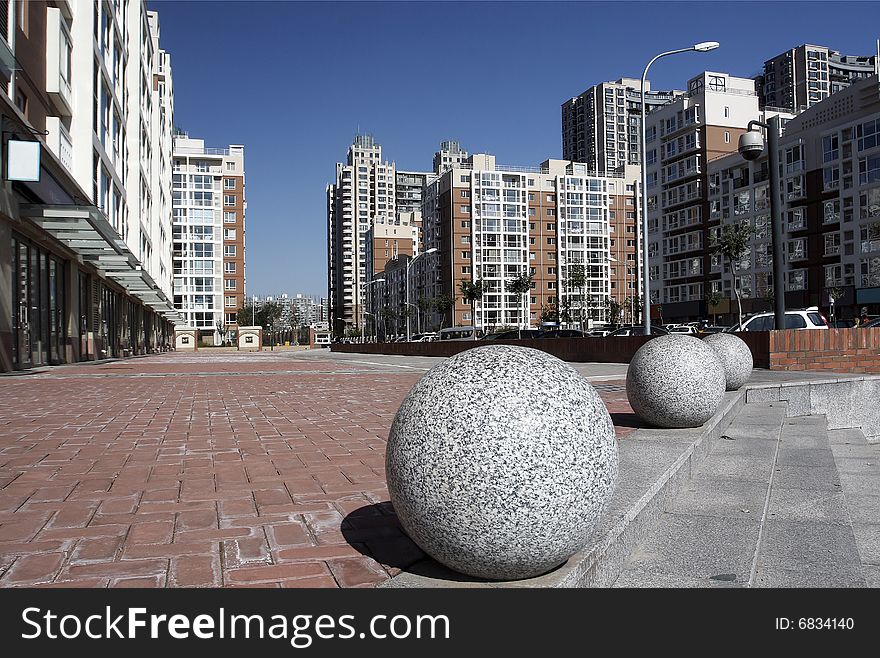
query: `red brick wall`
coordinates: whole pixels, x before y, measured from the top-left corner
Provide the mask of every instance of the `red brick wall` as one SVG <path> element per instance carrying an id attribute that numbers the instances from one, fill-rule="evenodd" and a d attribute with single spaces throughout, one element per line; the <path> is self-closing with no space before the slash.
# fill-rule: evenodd
<path id="1" fill-rule="evenodd" d="M 769 332 L 769 366 L 771 370 L 801 371 L 806 370 L 824 370 L 849 373 L 880 373 L 880 328 L 862 329 L 847 329 L 809 330 L 790 330 Z"/>

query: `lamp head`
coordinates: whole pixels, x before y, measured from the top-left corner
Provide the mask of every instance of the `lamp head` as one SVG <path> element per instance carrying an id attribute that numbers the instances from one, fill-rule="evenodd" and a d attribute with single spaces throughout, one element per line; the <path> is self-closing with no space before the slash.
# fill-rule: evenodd
<path id="1" fill-rule="evenodd" d="M 720 43 L 715 41 L 708 41 L 695 44 L 693 47 L 694 50 L 700 52 L 705 52 L 713 50 L 719 48 Z"/>

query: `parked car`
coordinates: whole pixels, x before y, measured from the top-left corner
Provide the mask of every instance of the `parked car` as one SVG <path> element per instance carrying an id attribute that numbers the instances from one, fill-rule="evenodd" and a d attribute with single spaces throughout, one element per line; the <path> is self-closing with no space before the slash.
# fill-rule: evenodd
<path id="1" fill-rule="evenodd" d="M 419 342 L 431 342 L 435 341 L 439 339 L 437 332 L 426 332 L 419 337 Z"/>
<path id="2" fill-rule="evenodd" d="M 698 330 L 698 333 L 704 335 L 717 333 L 721 333 L 727 331 L 730 327 L 722 326 L 716 326 L 708 325 L 710 326 L 705 326 Z"/>
<path id="3" fill-rule="evenodd" d="M 864 328 L 871 328 L 880 327 L 880 317 L 878 317 L 871 320 L 866 324 L 864 325 L 860 325 Z"/>
<path id="4" fill-rule="evenodd" d="M 698 333 L 696 327 L 689 325 L 677 325 L 679 326 L 674 326 L 668 330 L 669 333 L 676 334 L 695 335 Z"/>
<path id="5" fill-rule="evenodd" d="M 591 337 L 603 337 L 608 336 L 611 332 L 611 330 L 603 329 L 597 329 L 586 332 L 586 336 Z"/>
<path id="6" fill-rule="evenodd" d="M 584 333 L 575 329 L 553 329 L 541 331 L 537 337 L 540 338 L 561 338 L 584 337 Z"/>
<path id="7" fill-rule="evenodd" d="M 838 319 L 833 321 L 829 321 L 829 328 L 851 328 L 855 327 L 855 319 Z"/>
<path id="8" fill-rule="evenodd" d="M 828 329 L 828 324 L 826 319 L 815 306 L 807 309 L 785 311 L 785 329 Z M 742 323 L 742 328 L 737 324 L 729 328 L 727 332 L 750 331 L 768 331 L 775 328 L 774 312 L 764 312 L 752 316 Z"/>
<path id="9" fill-rule="evenodd" d="M 448 327 L 440 330 L 439 335 L 439 340 L 474 340 L 475 334 L 478 339 L 481 335 L 480 330 L 476 329 L 472 326 L 458 326 L 454 327 Z"/>
<path id="10" fill-rule="evenodd" d="M 644 327 L 641 325 L 625 325 L 610 333 L 609 336 L 625 336 L 644 335 Z M 651 334 L 655 336 L 664 335 L 671 333 L 660 325 L 651 324 Z"/>
<path id="11" fill-rule="evenodd" d="M 542 332 L 536 329 L 524 329 L 518 330 L 514 329 L 501 332 L 495 335 L 495 340 L 512 340 L 537 338 Z"/>

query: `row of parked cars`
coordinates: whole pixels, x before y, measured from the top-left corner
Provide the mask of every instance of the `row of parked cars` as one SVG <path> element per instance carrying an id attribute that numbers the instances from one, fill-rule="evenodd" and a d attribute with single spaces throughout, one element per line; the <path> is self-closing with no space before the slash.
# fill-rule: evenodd
<path id="1" fill-rule="evenodd" d="M 553 327 L 541 329 L 515 329 L 485 334 L 481 331 L 472 327 L 449 327 L 436 332 L 417 333 L 412 336 L 411 342 L 428 342 L 440 340 L 473 340 L 475 330 L 477 339 L 485 341 L 500 340 L 570 338 L 576 337 L 624 336 L 643 335 L 642 325 L 625 325 L 613 330 L 595 330 L 584 332 L 574 329 L 562 329 Z M 661 325 L 653 323 L 651 329 L 652 335 L 680 334 L 700 336 L 713 333 L 749 331 L 767 331 L 775 328 L 774 312 L 761 312 L 748 317 L 742 323 L 730 327 L 711 325 L 700 322 Z M 855 326 L 852 320 L 843 320 L 830 323 L 817 307 L 810 307 L 805 309 L 789 310 L 785 314 L 785 329 L 827 329 L 831 326 L 842 328 Z M 868 327 L 880 327 L 880 316 L 857 326 Z M 386 342 L 406 342 L 406 336 L 393 338 Z"/>

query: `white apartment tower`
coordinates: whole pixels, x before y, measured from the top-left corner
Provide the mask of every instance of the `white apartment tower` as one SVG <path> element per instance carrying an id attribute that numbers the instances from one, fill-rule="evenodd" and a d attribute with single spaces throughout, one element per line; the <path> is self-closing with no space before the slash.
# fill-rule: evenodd
<path id="1" fill-rule="evenodd" d="M 371 257 L 374 226 L 393 225 L 396 219 L 395 187 L 396 181 L 395 164 L 382 161 L 382 147 L 369 135 L 358 135 L 348 150 L 347 162 L 336 164 L 336 182 L 327 187 L 328 203 L 328 282 L 331 310 L 330 329 L 340 332 L 354 328 L 363 328 L 365 320 L 364 309 L 368 282 L 372 275 Z"/>
<path id="2" fill-rule="evenodd" d="M 207 148 L 202 140 L 179 134 L 174 137 L 173 166 L 173 247 L 174 303 L 187 325 L 200 329 L 202 336 L 212 336 L 215 344 L 224 338 L 223 334 L 237 326 L 236 311 L 242 307 L 245 297 L 245 243 L 244 146 L 231 144 L 228 148 Z"/>
<path id="3" fill-rule="evenodd" d="M 131 0 L 127 2 L 61 2 L 47 8 L 47 92 L 63 111 L 47 120 L 47 144 L 86 193 L 88 202 L 96 204 L 164 294 L 171 296 L 170 229 L 170 186 L 171 128 L 173 112 L 173 90 L 169 55 L 159 47 L 159 21 L 157 13 L 147 11 L 145 1 Z"/>

